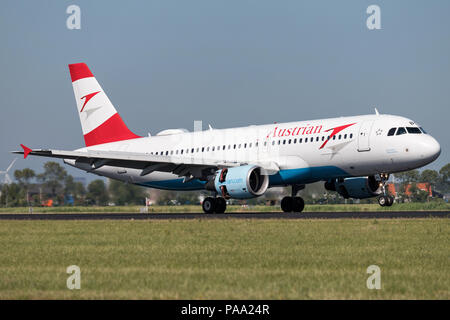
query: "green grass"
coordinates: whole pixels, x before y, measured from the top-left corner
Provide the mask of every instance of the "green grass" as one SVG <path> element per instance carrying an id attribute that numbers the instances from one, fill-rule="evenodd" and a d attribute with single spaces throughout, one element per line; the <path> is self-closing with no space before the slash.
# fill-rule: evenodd
<path id="1" fill-rule="evenodd" d="M 376 211 L 450 211 L 450 203 L 438 202 L 427 202 L 425 203 L 407 203 L 395 204 L 391 207 L 381 207 L 377 204 L 352 204 L 314 205 L 306 205 L 304 212 L 316 212 L 325 211 L 332 212 L 353 211 L 353 212 Z M 64 206 L 60 207 L 33 207 L 33 213 L 107 213 L 111 212 L 122 213 L 126 212 L 135 213 L 139 213 L 142 206 L 85 206 Z M 147 209 L 149 213 L 186 213 L 202 212 L 201 205 L 183 205 L 181 206 L 151 206 Z M 266 206 L 262 205 L 252 206 L 229 205 L 226 212 L 281 212 L 280 206 Z M 28 207 L 11 207 L 9 208 L 0 208 L 0 213 L 28 213 Z"/>
<path id="2" fill-rule="evenodd" d="M 370 220 L 252 220 L 230 219 L 226 220 L 100 221 L 0 221 L 0 299 L 255 299 L 450 299 L 449 259 L 450 255 L 449 219 L 426 219 Z M 66 285 L 66 267 L 74 264 L 81 268 L 81 290 L 67 290 Z M 374 264 L 381 268 L 381 290 L 366 289 L 367 267 Z"/>

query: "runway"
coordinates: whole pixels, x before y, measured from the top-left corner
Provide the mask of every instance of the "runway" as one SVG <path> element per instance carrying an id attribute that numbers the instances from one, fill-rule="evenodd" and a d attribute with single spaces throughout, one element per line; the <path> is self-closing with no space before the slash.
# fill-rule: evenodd
<path id="1" fill-rule="evenodd" d="M 150 213 L 146 214 L 142 213 L 44 213 L 24 214 L 8 213 L 0 214 L 0 220 L 165 220 L 200 219 L 382 219 L 405 218 L 450 218 L 450 211 L 387 211 L 385 212 L 315 212 L 293 213 L 270 212 L 260 213 L 235 213 L 215 214 L 193 213 Z"/>

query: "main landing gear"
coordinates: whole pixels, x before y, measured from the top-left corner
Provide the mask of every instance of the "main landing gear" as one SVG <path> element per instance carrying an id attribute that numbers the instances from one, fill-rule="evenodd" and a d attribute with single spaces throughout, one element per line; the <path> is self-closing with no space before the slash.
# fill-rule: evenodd
<path id="1" fill-rule="evenodd" d="M 224 198 L 220 197 L 208 197 L 203 200 L 202 207 L 203 211 L 208 214 L 217 213 L 224 213 L 226 209 L 226 201 Z"/>
<path id="2" fill-rule="evenodd" d="M 380 176 L 381 182 L 380 182 L 382 189 L 383 195 L 382 195 L 377 199 L 380 206 L 384 207 L 385 206 L 392 206 L 394 202 L 394 197 L 390 195 L 387 194 L 387 191 L 385 187 L 386 183 L 389 178 L 389 174 L 380 174 Z"/>
<path id="3" fill-rule="evenodd" d="M 296 195 L 300 190 L 304 188 L 304 185 L 292 185 L 292 196 L 287 196 L 282 199 L 281 204 L 281 209 L 285 212 L 297 212 L 299 213 L 303 211 L 305 205 L 304 201 L 301 197 L 297 197 Z"/>

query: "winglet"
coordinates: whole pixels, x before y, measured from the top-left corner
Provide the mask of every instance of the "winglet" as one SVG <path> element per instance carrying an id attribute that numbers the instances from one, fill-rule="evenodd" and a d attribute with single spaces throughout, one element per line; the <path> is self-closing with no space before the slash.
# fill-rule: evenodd
<path id="1" fill-rule="evenodd" d="M 23 148 L 24 152 L 24 159 L 26 159 L 29 154 L 29 153 L 33 150 L 29 148 L 22 144 L 19 145 Z"/>

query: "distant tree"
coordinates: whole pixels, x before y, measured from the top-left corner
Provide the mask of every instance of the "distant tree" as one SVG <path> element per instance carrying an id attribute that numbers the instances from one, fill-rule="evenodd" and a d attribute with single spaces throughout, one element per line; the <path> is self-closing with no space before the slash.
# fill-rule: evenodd
<path id="1" fill-rule="evenodd" d="M 144 188 L 131 184 L 126 183 L 116 180 L 108 180 L 110 181 L 108 190 L 112 201 L 118 205 L 144 204 L 145 199 L 146 195 Z"/>
<path id="2" fill-rule="evenodd" d="M 441 168 L 439 172 L 444 180 L 450 180 L 450 163 L 447 164 Z"/>
<path id="3" fill-rule="evenodd" d="M 408 171 L 397 173 L 394 174 L 395 178 L 400 180 L 401 182 L 405 183 L 418 182 L 420 179 L 420 174 L 418 170 L 412 170 Z"/>
<path id="4" fill-rule="evenodd" d="M 72 196 L 74 200 L 74 204 L 77 205 L 84 204 L 84 197 L 86 194 L 86 190 L 82 182 L 75 182 L 73 177 L 71 175 L 67 175 L 65 179 L 65 186 L 64 191 L 66 195 L 72 195 Z"/>
<path id="5" fill-rule="evenodd" d="M 14 176 L 20 185 L 28 185 L 30 184 L 32 179 L 35 178 L 36 174 L 35 174 L 34 170 L 27 168 L 22 169 L 24 170 L 15 170 L 14 172 Z"/>
<path id="6" fill-rule="evenodd" d="M 44 173 L 38 174 L 37 178 L 42 182 L 44 186 L 48 187 L 51 191 L 51 195 L 56 195 L 56 191 L 63 188 L 63 183 L 67 175 L 67 172 L 62 166 L 55 162 L 49 162 L 44 163 Z"/>
<path id="7" fill-rule="evenodd" d="M 440 174 L 440 178 L 442 185 L 442 191 L 446 192 L 450 191 L 450 163 L 448 163 L 440 169 L 439 174 Z"/>
<path id="8" fill-rule="evenodd" d="M 427 182 L 433 185 L 437 184 L 439 181 L 439 174 L 438 172 L 434 170 L 427 169 L 423 171 L 420 176 L 420 181 L 423 182 Z"/>
<path id="9" fill-rule="evenodd" d="M 103 180 L 98 179 L 93 181 L 88 185 L 86 199 L 91 203 L 93 203 L 97 205 L 106 205 L 108 201 L 108 194 L 107 189 Z"/>
<path id="10" fill-rule="evenodd" d="M 22 169 L 24 170 L 16 170 L 14 171 L 14 175 L 15 179 L 18 181 L 20 187 L 24 189 L 25 199 L 25 201 L 29 204 L 30 201 L 29 196 L 29 187 L 31 183 L 31 180 L 36 176 L 35 172 L 31 169 L 27 168 Z"/>
<path id="11" fill-rule="evenodd" d="M 24 188 L 22 188 L 19 184 L 15 183 L 10 183 L 12 184 L 6 184 L 2 185 L 1 192 L 0 202 L 3 206 L 7 207 L 20 206 L 25 206 L 27 203 L 24 196 Z"/>

